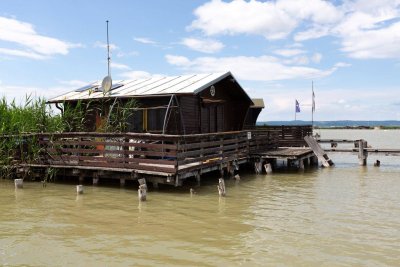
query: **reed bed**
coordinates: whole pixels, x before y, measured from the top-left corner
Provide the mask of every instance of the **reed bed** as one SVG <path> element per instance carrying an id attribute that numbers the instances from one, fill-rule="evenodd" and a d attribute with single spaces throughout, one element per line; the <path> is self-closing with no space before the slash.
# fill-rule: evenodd
<path id="1" fill-rule="evenodd" d="M 99 103 L 83 102 L 78 101 L 72 105 L 63 103 L 62 108 L 62 114 L 58 110 L 54 110 L 50 105 L 46 104 L 46 100 L 42 98 L 34 98 L 30 96 L 26 96 L 24 103 L 17 105 L 14 99 L 9 104 L 4 96 L 0 100 L 0 177 L 6 178 L 10 178 L 20 162 L 29 163 L 37 162 L 43 154 L 39 145 L 37 137 L 34 133 L 46 133 L 87 131 L 87 126 L 88 114 L 101 113 L 105 110 L 109 110 L 108 114 L 103 116 L 101 126 L 95 131 L 110 132 L 123 132 L 127 131 L 130 119 L 133 115 L 137 106 L 137 102 L 133 100 L 122 102 L 115 100 L 112 102 L 107 102 L 103 101 Z"/>

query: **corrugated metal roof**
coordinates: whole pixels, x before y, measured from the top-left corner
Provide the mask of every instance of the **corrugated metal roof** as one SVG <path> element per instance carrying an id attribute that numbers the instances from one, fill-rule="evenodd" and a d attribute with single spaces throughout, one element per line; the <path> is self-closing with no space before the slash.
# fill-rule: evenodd
<path id="1" fill-rule="evenodd" d="M 47 102 L 52 103 L 75 100 L 92 99 L 107 97 L 136 97 L 178 94 L 196 94 L 225 78 L 233 75 L 229 72 L 224 73 L 202 74 L 187 75 L 167 77 L 154 77 L 145 79 L 114 81 L 113 84 L 121 84 L 122 86 L 116 88 L 106 95 L 105 96 L 101 90 L 101 81 L 98 81 L 86 87 L 90 89 L 81 88 L 54 98 Z"/>

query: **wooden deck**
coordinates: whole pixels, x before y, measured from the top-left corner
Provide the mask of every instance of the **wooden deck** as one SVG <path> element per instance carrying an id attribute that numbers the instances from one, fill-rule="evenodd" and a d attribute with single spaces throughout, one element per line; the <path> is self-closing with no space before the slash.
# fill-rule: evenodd
<path id="1" fill-rule="evenodd" d="M 82 179 L 90 177 L 103 177 L 119 179 L 137 179 L 142 177 L 160 183 L 180 185 L 183 179 L 194 177 L 199 180 L 201 175 L 207 172 L 218 170 L 222 173 L 232 173 L 234 168 L 257 157 L 265 159 L 273 155 L 282 157 L 299 159 L 311 153 L 306 149 L 280 149 L 275 151 L 284 140 L 293 145 L 304 146 L 303 134 L 311 132 L 311 127 L 301 126 L 301 131 L 297 127 L 281 128 L 271 127 L 271 129 L 264 127 L 252 130 L 218 133 L 187 135 L 171 135 L 132 133 L 97 133 L 93 132 L 85 133 L 80 132 L 70 133 L 34 134 L 18 136 L 18 143 L 27 144 L 19 154 L 25 156 L 35 150 L 29 147 L 33 139 L 39 146 L 34 157 L 16 157 L 14 162 L 26 171 L 29 169 L 46 170 L 50 168 L 55 169 L 67 176 L 78 176 Z M 283 129 L 288 131 L 282 133 Z"/>
<path id="2" fill-rule="evenodd" d="M 278 148 L 277 150 L 269 151 L 263 153 L 253 154 L 253 156 L 257 156 L 266 159 L 287 159 L 298 160 L 300 159 L 309 157 L 314 155 L 312 150 L 308 148 L 302 148 L 288 147 L 286 148 Z"/>

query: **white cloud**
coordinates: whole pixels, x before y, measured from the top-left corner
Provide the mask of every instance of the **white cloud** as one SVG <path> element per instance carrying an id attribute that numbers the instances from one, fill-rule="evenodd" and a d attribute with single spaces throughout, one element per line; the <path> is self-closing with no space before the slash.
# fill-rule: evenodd
<path id="1" fill-rule="evenodd" d="M 17 103 L 24 103 L 25 98 L 30 95 L 33 97 L 42 97 L 48 100 L 54 97 L 61 95 L 65 93 L 89 84 L 89 82 L 77 80 L 71 80 L 69 81 L 58 81 L 59 84 L 54 86 L 45 88 L 41 87 L 37 87 L 29 85 L 23 86 L 19 85 L 5 84 L 0 84 L 0 97 L 5 96 L 9 102 L 15 99 Z"/>
<path id="2" fill-rule="evenodd" d="M 230 2 L 225 2 L 221 0 L 212 0 L 197 8 L 194 12 L 196 18 L 187 29 L 194 30 L 201 30 L 206 36 L 249 34 L 264 36 L 268 40 L 282 39 L 293 35 L 294 41 L 299 42 L 329 36 L 336 38 L 341 50 L 351 57 L 362 59 L 376 58 L 380 59 L 389 58 L 400 58 L 400 21 L 400 0 L 346 0 L 339 2 L 328 1 L 318 0 L 297 0 L 253 1 L 238 0 Z"/>
<path id="3" fill-rule="evenodd" d="M 396 107 L 388 105 L 387 99 L 387 95 L 397 94 L 398 88 L 382 88 L 378 91 L 371 88 L 329 88 L 319 85 L 317 81 L 314 85 L 314 89 L 316 96 L 316 111 L 314 115 L 314 120 L 343 120 L 343 119 L 364 120 L 398 119 L 396 112 Z M 294 120 L 294 99 L 299 100 L 301 107 L 301 112 L 297 114 L 297 119 L 304 120 L 311 120 L 311 97 L 310 93 L 311 85 L 299 85 L 294 88 L 287 87 L 283 90 L 274 85 L 265 86 L 258 88 L 252 89 L 252 95 L 263 98 L 267 106 L 260 115 L 259 120 L 267 121 L 272 120 Z M 359 92 L 363 90 L 363 100 L 360 103 Z"/>
<path id="4" fill-rule="evenodd" d="M 294 37 L 294 40 L 298 42 L 304 41 L 312 39 L 316 39 L 327 35 L 330 33 L 330 27 L 326 26 L 314 25 L 313 27 L 304 31 L 296 33 Z"/>
<path id="5" fill-rule="evenodd" d="M 360 30 L 349 33 L 343 38 L 342 45 L 342 50 L 350 55 L 350 57 L 362 59 L 366 59 L 375 58 L 379 59 L 390 58 L 400 58 L 400 21 L 386 28 L 373 30 Z"/>
<path id="6" fill-rule="evenodd" d="M 223 48 L 224 48 L 224 44 L 218 41 L 210 39 L 205 39 L 189 38 L 185 38 L 182 40 L 182 44 L 193 50 L 205 53 L 215 53 L 219 51 Z"/>
<path id="7" fill-rule="evenodd" d="M 127 65 L 119 63 L 111 62 L 110 67 L 114 69 L 125 70 L 130 70 L 131 68 Z"/>
<path id="8" fill-rule="evenodd" d="M 102 41 L 97 41 L 94 43 L 94 47 L 96 48 L 100 48 L 107 49 L 107 43 L 101 42 Z M 118 46 L 112 43 L 110 43 L 109 46 L 111 51 L 116 50 L 120 49 L 119 48 Z"/>
<path id="9" fill-rule="evenodd" d="M 283 0 L 263 2 L 259 1 L 250 1 L 238 0 L 227 3 L 220 0 L 213 0 L 197 8 L 194 12 L 197 18 L 190 25 L 189 29 L 198 29 L 202 31 L 207 35 L 226 34 L 234 35 L 237 34 L 254 34 L 261 35 L 268 39 L 281 39 L 287 37 L 292 31 L 298 27 L 302 20 L 308 20 L 315 23 L 332 23 L 336 21 L 340 18 L 340 13 L 333 5 L 326 1 L 318 0 Z"/>
<path id="10" fill-rule="evenodd" d="M 286 57 L 290 57 L 295 56 L 306 53 L 307 52 L 301 49 L 278 49 L 273 51 L 274 54 Z"/>
<path id="11" fill-rule="evenodd" d="M 26 58 L 42 60 L 40 59 L 46 59 L 47 57 L 41 54 L 30 51 L 26 51 L 22 50 L 14 49 L 0 48 L 0 54 L 6 55 L 9 56 L 25 57 Z"/>
<path id="12" fill-rule="evenodd" d="M 144 79 L 148 79 L 154 77 L 163 77 L 167 75 L 157 74 L 152 74 L 148 72 L 135 70 L 136 71 L 130 71 L 122 73 L 118 76 L 120 76 L 125 79 L 129 80 Z"/>
<path id="13" fill-rule="evenodd" d="M 167 62 L 180 68 L 188 72 L 202 73 L 219 72 L 232 71 L 235 76 L 242 80 L 267 81 L 277 81 L 275 80 L 314 78 L 327 76 L 337 70 L 338 66 L 335 66 L 327 70 L 323 70 L 301 66 L 290 66 L 285 64 L 285 62 L 275 57 L 270 56 L 250 57 L 243 56 L 231 57 L 223 57 L 219 58 L 213 57 L 201 57 L 190 60 L 186 57 L 173 55 L 166 55 Z"/>
<path id="14" fill-rule="evenodd" d="M 183 56 L 171 55 L 166 55 L 166 59 L 169 64 L 180 66 L 189 66 L 190 64 L 190 60 L 187 58 Z"/>
<path id="15" fill-rule="evenodd" d="M 125 57 L 129 57 L 138 56 L 139 54 L 139 52 L 135 51 L 131 51 L 127 52 L 119 51 L 116 56 L 119 58 Z"/>
<path id="16" fill-rule="evenodd" d="M 314 53 L 311 58 L 311 61 L 314 63 L 320 63 L 322 59 L 322 54 L 318 53 Z M 337 65 L 335 65 L 338 67 L 341 67 Z"/>
<path id="17" fill-rule="evenodd" d="M 13 45 L 17 45 L 21 48 L 15 48 L 9 49 L 5 48 L 1 48 L 0 53 L 7 55 L 23 57 L 34 59 L 44 59 L 58 54 L 63 55 L 68 54 L 70 49 L 76 47 L 80 47 L 83 45 L 70 43 L 54 38 L 38 34 L 35 30 L 33 25 L 13 18 L 0 17 L 0 40 L 3 41 L 12 43 Z"/>
<path id="18" fill-rule="evenodd" d="M 133 40 L 135 40 L 135 41 L 140 43 L 147 44 L 155 45 L 158 43 L 154 41 L 149 38 L 145 37 L 134 37 Z"/>

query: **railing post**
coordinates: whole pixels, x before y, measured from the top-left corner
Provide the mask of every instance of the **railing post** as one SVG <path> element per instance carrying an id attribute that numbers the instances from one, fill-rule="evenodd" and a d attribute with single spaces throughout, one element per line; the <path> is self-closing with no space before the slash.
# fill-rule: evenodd
<path id="1" fill-rule="evenodd" d="M 179 164 L 180 154 L 182 150 L 181 147 L 181 143 L 179 139 L 176 142 L 175 140 L 176 144 L 176 150 L 175 167 L 175 175 L 177 175 L 179 168 Z"/>
<path id="2" fill-rule="evenodd" d="M 123 149 L 124 165 L 125 167 L 129 167 L 129 137 L 128 137 L 125 135 L 123 139 L 124 141 Z"/>

